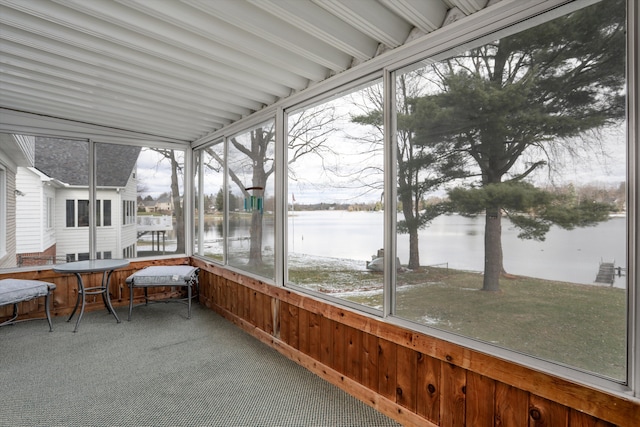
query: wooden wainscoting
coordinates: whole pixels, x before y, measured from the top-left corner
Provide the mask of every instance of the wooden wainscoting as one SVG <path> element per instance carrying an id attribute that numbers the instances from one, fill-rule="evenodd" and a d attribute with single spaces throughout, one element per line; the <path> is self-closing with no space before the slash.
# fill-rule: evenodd
<path id="1" fill-rule="evenodd" d="M 201 268 L 200 279 L 200 303 L 209 307 L 281 353 L 358 398 L 405 425 L 452 427 L 515 426 L 588 427 L 621 426 L 640 426 L 640 401 L 611 394 L 582 385 L 388 323 L 376 317 L 353 311 L 285 288 L 273 286 L 194 258 L 192 264 Z"/>

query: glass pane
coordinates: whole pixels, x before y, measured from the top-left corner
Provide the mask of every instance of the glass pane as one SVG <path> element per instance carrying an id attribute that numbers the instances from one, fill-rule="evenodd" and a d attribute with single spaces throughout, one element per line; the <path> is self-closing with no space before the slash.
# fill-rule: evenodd
<path id="1" fill-rule="evenodd" d="M 89 253 L 89 212 L 88 208 L 89 146 L 88 141 L 66 140 L 62 139 L 11 135 L 11 143 L 19 142 L 20 151 L 24 152 L 24 160 L 18 160 L 19 167 L 15 176 L 15 187 L 18 191 L 15 200 L 15 228 L 8 230 L 15 242 L 14 266 L 22 267 L 63 263 L 70 259 L 77 259 L 80 253 L 85 254 Z"/>
<path id="2" fill-rule="evenodd" d="M 287 267 L 289 283 L 319 292 L 377 309 L 382 307 L 383 276 L 380 261 L 383 244 L 383 164 L 382 85 L 379 80 L 317 106 L 290 114 L 288 121 L 288 186 L 289 194 Z"/>
<path id="3" fill-rule="evenodd" d="M 197 156 L 196 184 L 195 217 L 195 253 L 220 262 L 224 261 L 224 226 L 223 214 L 224 210 L 224 144 L 220 141 L 208 147 L 198 151 Z M 202 174 L 202 189 L 198 178 Z"/>
<path id="4" fill-rule="evenodd" d="M 274 182 L 274 122 L 270 121 L 260 126 L 230 138 L 228 142 L 228 176 L 229 180 L 228 205 L 229 216 L 228 221 L 228 264 L 270 279 L 274 279 L 274 216 L 273 212 Z"/>
<path id="5" fill-rule="evenodd" d="M 627 225 L 626 217 L 625 52 L 625 2 L 613 1 L 593 5 L 543 24 L 463 52 L 456 52 L 430 65 L 418 64 L 396 74 L 398 139 L 398 221 L 397 250 L 403 267 L 398 272 L 395 314 L 412 321 L 623 381 L 626 377 Z"/>
<path id="6" fill-rule="evenodd" d="M 103 258 L 112 255 L 117 258 L 130 258 L 179 253 L 184 253 L 184 218 L 182 205 L 183 187 L 184 151 L 168 149 L 100 143 L 96 145 L 97 181 L 97 199 L 101 201 L 104 209 L 104 226 L 97 229 L 97 250 Z M 105 223 L 113 217 L 122 219 L 110 227 Z M 117 207 L 123 211 L 119 213 L 110 209 Z"/>
<path id="7" fill-rule="evenodd" d="M 142 148 L 138 147 L 115 144 L 98 143 L 96 147 L 96 212 L 102 212 L 104 224 L 100 224 L 98 215 L 96 222 L 97 227 L 96 257 L 107 259 L 106 254 L 120 254 L 115 258 L 125 258 L 134 257 L 135 253 L 125 254 L 124 248 L 135 247 L 137 238 L 135 223 L 135 211 L 131 209 L 123 212 L 124 217 L 129 218 L 129 222 L 112 224 L 110 221 L 112 216 L 111 207 L 134 206 L 137 194 L 137 181 L 136 176 L 137 160 Z M 114 218 L 119 218 L 120 214 L 116 212 Z"/>

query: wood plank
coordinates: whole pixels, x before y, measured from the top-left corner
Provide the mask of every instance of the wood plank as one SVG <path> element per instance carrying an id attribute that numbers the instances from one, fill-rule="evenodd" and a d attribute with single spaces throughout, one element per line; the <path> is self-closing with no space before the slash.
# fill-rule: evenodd
<path id="1" fill-rule="evenodd" d="M 379 388 L 378 381 L 378 338 L 374 335 L 363 332 L 362 341 L 362 384 L 375 392 L 377 392 Z"/>
<path id="2" fill-rule="evenodd" d="M 291 322 L 289 308 L 289 304 L 281 301 L 280 304 L 280 311 L 279 309 L 280 317 L 280 340 L 289 345 L 290 337 L 290 330 Z"/>
<path id="3" fill-rule="evenodd" d="M 529 394 L 529 427 L 568 427 L 568 408 L 557 403 L 532 394 Z"/>
<path id="4" fill-rule="evenodd" d="M 269 334 L 274 336 L 273 323 L 273 316 L 271 306 L 272 308 L 272 298 L 267 295 L 262 294 L 263 302 L 263 330 Z"/>
<path id="5" fill-rule="evenodd" d="M 310 313 L 306 310 L 299 308 L 298 311 L 298 326 L 299 348 L 300 351 L 308 355 L 310 351 L 310 340 L 309 319 Z"/>
<path id="6" fill-rule="evenodd" d="M 528 393 L 519 389 L 497 381 L 495 396 L 495 427 L 524 426 L 528 425 Z"/>
<path id="7" fill-rule="evenodd" d="M 382 339 L 378 339 L 378 390 L 381 395 L 395 402 L 396 396 L 397 372 L 396 374 L 397 358 L 397 345 L 389 341 Z"/>
<path id="8" fill-rule="evenodd" d="M 467 375 L 465 392 L 466 396 L 466 424 L 476 427 L 490 427 L 494 426 L 495 414 L 494 415 L 495 405 L 495 381 L 484 376 L 467 371 Z"/>
<path id="9" fill-rule="evenodd" d="M 335 322 L 323 316 L 322 315 L 320 322 L 321 347 L 320 362 L 323 364 L 331 367 L 333 364 L 333 330 Z"/>
<path id="10" fill-rule="evenodd" d="M 569 427 L 615 427 L 615 425 L 598 419 L 587 414 L 571 409 L 569 413 Z M 637 425 L 640 425 L 640 420 L 637 420 Z"/>
<path id="11" fill-rule="evenodd" d="M 299 348 L 299 323 L 298 314 L 300 309 L 297 306 L 289 304 L 288 306 L 289 338 L 288 344 L 297 349 Z"/>
<path id="12" fill-rule="evenodd" d="M 258 292 L 250 288 L 246 288 L 248 293 L 249 299 L 249 317 L 244 317 L 249 319 L 252 324 L 257 326 L 258 322 Z"/>
<path id="13" fill-rule="evenodd" d="M 255 313 L 255 319 L 254 323 L 257 328 L 264 330 L 264 294 L 253 290 L 254 294 L 254 299 L 253 310 Z"/>
<path id="14" fill-rule="evenodd" d="M 412 349 L 402 346 L 398 346 L 396 352 L 396 401 L 397 403 L 413 412 L 417 412 L 417 377 L 416 377 L 418 358 L 419 353 Z"/>
<path id="15" fill-rule="evenodd" d="M 333 344 L 332 353 L 332 361 L 331 368 L 345 375 L 345 372 L 346 344 L 345 329 L 349 327 L 339 322 L 333 322 L 332 339 Z"/>
<path id="16" fill-rule="evenodd" d="M 444 363 L 435 358 L 419 353 L 417 367 L 417 402 L 416 409 L 417 413 L 436 424 L 440 424 L 440 405 L 441 364 Z"/>
<path id="17" fill-rule="evenodd" d="M 316 313 L 309 313 L 309 356 L 310 356 L 317 360 L 320 360 L 321 348 L 321 330 L 320 326 L 321 316 Z"/>
<path id="18" fill-rule="evenodd" d="M 248 288 L 240 284 L 236 284 L 233 288 L 232 295 L 232 304 L 233 314 L 244 320 L 248 321 L 248 317 L 249 316 L 245 317 L 245 307 L 248 314 L 248 306 L 245 302 L 246 291 L 248 291 Z"/>
<path id="19" fill-rule="evenodd" d="M 466 370 L 460 367 L 450 363 L 442 363 L 440 408 L 441 424 L 442 427 L 465 427 L 465 403 Z"/>
<path id="20" fill-rule="evenodd" d="M 362 332 L 352 327 L 345 326 L 345 343 L 346 347 L 345 360 L 345 374 L 350 378 L 361 383 L 362 377 L 362 359 L 363 355 L 362 346 Z"/>

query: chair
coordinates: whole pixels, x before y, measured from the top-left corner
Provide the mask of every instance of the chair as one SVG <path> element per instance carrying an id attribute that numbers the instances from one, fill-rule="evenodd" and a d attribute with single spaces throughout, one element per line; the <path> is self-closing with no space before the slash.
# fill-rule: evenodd
<path id="1" fill-rule="evenodd" d="M 191 300 L 197 297 L 198 293 L 198 276 L 199 268 L 190 266 L 178 265 L 180 266 L 154 266 L 146 267 L 128 277 L 126 281 L 129 287 L 129 313 L 128 320 L 131 320 L 133 306 L 134 288 L 144 288 L 145 306 L 150 302 L 186 302 L 188 306 L 188 320 L 191 316 Z M 187 298 L 176 299 L 149 300 L 148 295 L 148 287 L 165 287 L 187 287 Z M 195 293 L 192 289 L 195 288 Z"/>
<path id="2" fill-rule="evenodd" d="M 1 326 L 17 323 L 16 320 L 18 316 L 18 303 L 25 302 L 43 296 L 45 297 L 45 311 L 47 320 L 50 328 L 50 333 L 53 329 L 50 312 L 50 298 L 52 291 L 56 289 L 56 285 L 52 283 L 34 280 L 12 279 L 2 279 L 0 282 L 0 306 L 13 304 L 14 308 L 12 317 L 10 319 L 0 323 Z"/>

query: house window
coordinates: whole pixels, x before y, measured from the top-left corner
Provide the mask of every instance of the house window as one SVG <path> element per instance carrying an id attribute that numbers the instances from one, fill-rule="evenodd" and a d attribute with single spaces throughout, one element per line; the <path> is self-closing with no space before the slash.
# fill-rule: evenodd
<path id="1" fill-rule="evenodd" d="M 133 244 L 123 249 L 123 258 L 134 258 L 136 255 L 136 248 L 135 244 Z"/>
<path id="2" fill-rule="evenodd" d="M 77 227 L 89 227 L 89 200 L 77 200 L 77 209 L 78 213 L 77 220 Z"/>
<path id="3" fill-rule="evenodd" d="M 110 226 L 112 225 L 111 218 L 111 200 L 104 200 L 103 203 L 103 209 L 104 207 L 103 214 L 103 226 Z"/>
<path id="4" fill-rule="evenodd" d="M 46 197 L 45 214 L 46 228 L 51 230 L 54 226 L 55 211 L 54 210 L 54 199 L 51 197 Z"/>
<path id="5" fill-rule="evenodd" d="M 135 210 L 135 201 L 128 200 L 124 200 L 123 202 L 122 214 L 123 220 L 122 225 L 128 225 L 135 224 L 136 219 L 135 218 L 136 213 Z"/>
<path id="6" fill-rule="evenodd" d="M 66 227 L 75 227 L 75 200 L 66 199 Z"/>

